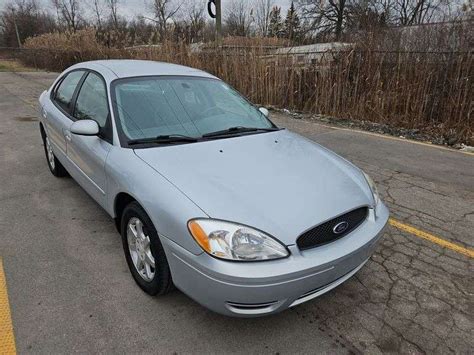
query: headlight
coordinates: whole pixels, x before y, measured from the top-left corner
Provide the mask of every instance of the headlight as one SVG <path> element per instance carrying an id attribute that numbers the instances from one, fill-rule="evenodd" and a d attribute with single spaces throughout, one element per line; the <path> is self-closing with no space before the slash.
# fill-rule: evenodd
<path id="1" fill-rule="evenodd" d="M 207 253 L 218 258 L 237 261 L 254 261 L 276 259 L 283 258 L 289 255 L 286 247 L 268 235 L 253 228 L 229 222 L 209 219 L 196 219 L 188 222 L 188 227 L 191 234 L 196 241 Z"/>
<path id="2" fill-rule="evenodd" d="M 376 205 L 378 204 L 380 200 L 378 191 L 375 183 L 370 176 L 363 172 L 365 178 L 372 192 L 375 204 Z"/>

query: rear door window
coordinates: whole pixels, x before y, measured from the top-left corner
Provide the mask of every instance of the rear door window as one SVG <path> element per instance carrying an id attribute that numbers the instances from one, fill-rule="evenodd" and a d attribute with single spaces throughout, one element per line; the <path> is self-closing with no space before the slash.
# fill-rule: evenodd
<path id="1" fill-rule="evenodd" d="M 64 111 L 69 112 L 71 108 L 73 96 L 77 86 L 85 72 L 83 71 L 73 71 L 66 76 L 59 85 L 54 96 L 54 100 Z"/>

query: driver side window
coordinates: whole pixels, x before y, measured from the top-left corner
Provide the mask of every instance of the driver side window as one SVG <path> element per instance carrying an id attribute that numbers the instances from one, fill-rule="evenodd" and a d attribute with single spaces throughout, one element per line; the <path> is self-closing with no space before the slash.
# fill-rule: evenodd
<path id="1" fill-rule="evenodd" d="M 74 113 L 74 117 L 78 119 L 91 119 L 96 121 L 102 130 L 106 127 L 109 114 L 106 90 L 103 80 L 97 75 L 91 72 L 84 81 L 77 97 Z"/>
<path id="2" fill-rule="evenodd" d="M 90 72 L 84 81 L 77 96 L 73 115 L 77 120 L 86 119 L 92 119 L 98 123 L 100 130 L 99 136 L 112 144 L 112 129 L 109 116 L 109 110 L 105 83 L 100 76 L 92 72 Z"/>

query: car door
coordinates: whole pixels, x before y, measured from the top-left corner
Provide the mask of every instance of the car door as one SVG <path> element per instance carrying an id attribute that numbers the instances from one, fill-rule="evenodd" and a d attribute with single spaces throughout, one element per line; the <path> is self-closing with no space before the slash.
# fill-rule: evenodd
<path id="1" fill-rule="evenodd" d="M 90 136 L 76 135 L 67 130 L 67 156 L 73 166 L 71 173 L 82 187 L 98 202 L 105 207 L 106 180 L 105 165 L 107 156 L 112 146 L 112 128 L 105 81 L 97 72 L 89 71 L 81 84 L 76 97 L 72 116 L 74 120 L 91 119 L 96 121 L 99 126 L 99 136 Z"/>
<path id="2" fill-rule="evenodd" d="M 66 74 L 56 85 L 51 94 L 51 99 L 45 107 L 43 107 L 43 114 L 47 127 L 46 127 L 49 139 L 53 146 L 53 148 L 58 159 L 64 163 L 66 156 L 67 147 L 66 140 L 66 133 L 73 121 L 71 115 L 75 93 L 78 85 L 86 72 L 85 70 L 76 70 Z"/>

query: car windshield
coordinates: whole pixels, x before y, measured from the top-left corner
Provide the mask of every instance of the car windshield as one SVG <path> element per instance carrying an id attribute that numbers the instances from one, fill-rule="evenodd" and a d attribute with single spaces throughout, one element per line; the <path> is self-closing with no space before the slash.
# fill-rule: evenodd
<path id="1" fill-rule="evenodd" d="M 220 80 L 208 78 L 178 76 L 174 77 L 159 77 L 133 78 L 119 80 L 113 85 L 115 109 L 119 119 L 121 129 L 128 140 L 144 139 L 162 136 L 173 136 L 177 135 L 196 138 L 200 138 L 204 135 L 237 127 L 254 128 L 264 130 L 274 128 L 273 124 L 255 107 L 229 86 Z"/>

